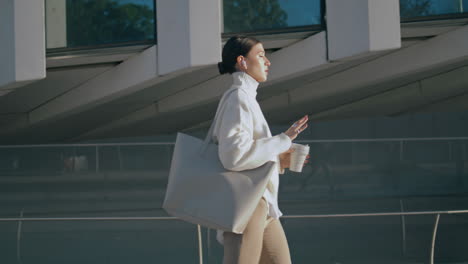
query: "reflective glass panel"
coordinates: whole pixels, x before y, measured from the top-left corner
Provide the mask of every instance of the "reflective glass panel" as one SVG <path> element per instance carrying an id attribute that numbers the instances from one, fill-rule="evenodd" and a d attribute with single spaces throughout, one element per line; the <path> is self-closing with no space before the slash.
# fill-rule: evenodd
<path id="1" fill-rule="evenodd" d="M 168 177 L 170 156 L 172 152 L 172 145 L 61 145 L 52 146 L 8 147 L 0 147 L 0 208 L 4 216 L 18 216 L 22 210 L 27 214 L 36 213 L 78 213 L 85 212 L 84 216 L 104 211 L 137 212 L 165 214 L 161 208 Z"/>
<path id="2" fill-rule="evenodd" d="M 295 0 L 223 0 L 224 16 L 224 33 L 245 32 L 260 30 L 267 30 L 303 26 L 317 25 L 321 24 L 321 0 L 309 0 L 305 1 Z"/>
<path id="3" fill-rule="evenodd" d="M 464 194 L 468 192 L 466 144 L 465 140 L 403 140 L 379 141 L 356 141 L 350 142 L 342 141 L 302 142 L 310 145 L 311 163 L 304 167 L 302 174 L 287 170 L 280 186 L 280 199 L 291 200 L 312 199 L 343 199 L 373 197 L 393 197 L 427 195 L 445 195 Z"/>
<path id="4" fill-rule="evenodd" d="M 154 40 L 155 32 L 155 9 L 153 0 L 46 0 L 46 26 L 47 48 L 68 48 L 107 45 L 113 45 L 121 43 L 131 43 Z"/>
<path id="5" fill-rule="evenodd" d="M 17 238 L 18 222 L 0 222 L 0 263 L 18 263 L 17 258 Z M 0 218 L 4 218 L 3 213 Z"/>
<path id="6" fill-rule="evenodd" d="M 125 264 L 144 263 L 196 263 L 198 259 L 198 241 L 196 225 L 191 224 L 176 220 L 126 221 L 87 221 L 23 221 L 21 231 L 18 236 L 7 230 L 0 230 L 0 234 L 9 235 L 1 238 L 0 245 L 5 246 L 1 250 L 0 263 L 26 263 L 49 264 L 72 263 L 76 264 L 89 263 L 103 263 Z M 20 252 L 16 251 L 17 242 L 20 247 Z M 0 228 L 8 228 L 4 224 Z"/>
<path id="7" fill-rule="evenodd" d="M 310 218 L 282 219 L 282 223 L 287 237 L 293 263 L 399 263 L 398 260 L 401 260 L 401 222 L 398 216 L 390 216 L 388 217 L 351 217 L 329 218 Z M 420 242 L 428 242 L 424 240 Z"/>
<path id="8" fill-rule="evenodd" d="M 313 218 L 296 218 L 287 214 L 281 220 L 283 228 L 286 234 L 293 263 L 426 263 L 430 252 L 430 248 L 435 220 L 435 215 L 394 216 L 339 217 Z M 451 260 L 461 264 L 468 259 L 465 246 L 468 241 L 468 229 L 464 228 L 468 222 L 468 214 L 457 214 L 453 215 L 443 214 L 440 219 L 435 247 L 435 260 L 444 261 Z M 221 263 L 223 256 L 223 246 L 216 241 L 216 230 L 204 230 L 204 254 L 206 263 Z"/>
<path id="9" fill-rule="evenodd" d="M 402 19 L 407 18 L 411 18 L 427 16 L 431 16 L 453 14 L 457 14 L 464 13 L 468 12 L 468 0 L 400 0 L 400 13 Z"/>

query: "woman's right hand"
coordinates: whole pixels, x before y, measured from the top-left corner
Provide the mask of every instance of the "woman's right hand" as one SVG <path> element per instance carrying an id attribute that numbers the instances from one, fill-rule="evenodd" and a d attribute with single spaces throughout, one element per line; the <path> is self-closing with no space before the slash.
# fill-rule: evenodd
<path id="1" fill-rule="evenodd" d="M 305 115 L 303 118 L 297 121 L 285 132 L 284 133 L 288 136 L 289 136 L 291 140 L 293 140 L 303 131 L 307 128 L 308 115 Z"/>

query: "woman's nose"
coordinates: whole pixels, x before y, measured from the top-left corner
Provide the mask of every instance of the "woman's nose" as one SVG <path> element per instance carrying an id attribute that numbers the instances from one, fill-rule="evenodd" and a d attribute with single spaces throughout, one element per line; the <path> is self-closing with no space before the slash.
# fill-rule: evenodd
<path id="1" fill-rule="evenodd" d="M 271 63 L 269 59 L 265 57 L 266 59 L 266 65 L 269 66 L 271 65 Z"/>

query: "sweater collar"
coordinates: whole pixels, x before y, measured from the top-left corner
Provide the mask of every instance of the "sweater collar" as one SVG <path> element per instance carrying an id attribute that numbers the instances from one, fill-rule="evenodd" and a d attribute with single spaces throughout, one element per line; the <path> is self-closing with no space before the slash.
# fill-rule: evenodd
<path id="1" fill-rule="evenodd" d="M 259 83 L 252 77 L 248 74 L 242 71 L 237 71 L 239 72 L 234 72 L 232 75 L 234 80 L 233 85 L 240 86 L 240 88 L 244 90 L 255 98 L 257 94 L 257 90 Z"/>

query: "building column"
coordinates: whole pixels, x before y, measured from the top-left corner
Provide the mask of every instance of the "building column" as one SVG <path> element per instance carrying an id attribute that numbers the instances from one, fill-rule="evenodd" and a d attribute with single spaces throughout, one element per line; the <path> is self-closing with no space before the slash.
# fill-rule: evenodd
<path id="1" fill-rule="evenodd" d="M 222 45 L 221 32 L 221 0 L 199 0 L 195 1 L 191 0 L 157 0 L 157 37 L 158 63 L 159 75 L 163 75 L 180 70 L 198 66 L 213 65 L 221 60 L 221 49 Z"/>
<path id="2" fill-rule="evenodd" d="M 0 52 L 0 95 L 7 93 L 18 87 L 39 79 L 45 78 L 46 74 L 45 42 L 44 1 L 16 0 L 2 0 L 0 3 L 0 37 L 1 41 Z"/>
<path id="3" fill-rule="evenodd" d="M 401 48 L 400 18 L 399 9 L 399 0 L 326 0 L 326 17 L 328 40 L 328 56 L 331 61 L 341 60 L 349 57 L 361 55 L 371 52 Z"/>

